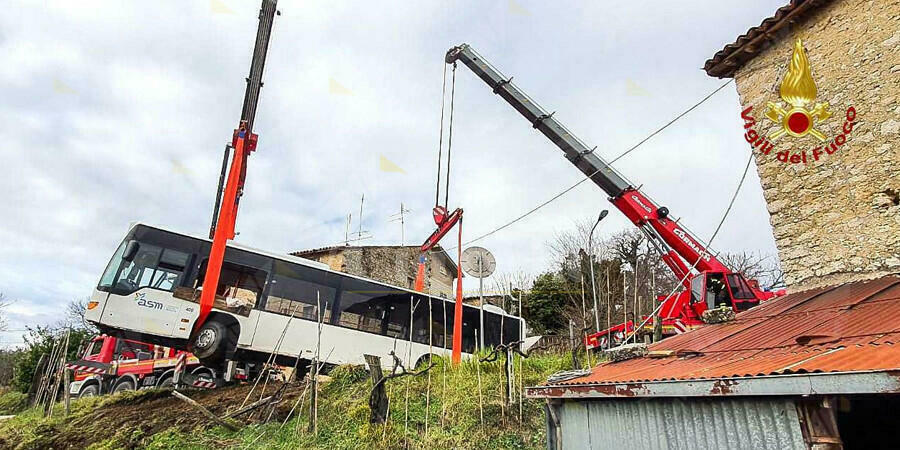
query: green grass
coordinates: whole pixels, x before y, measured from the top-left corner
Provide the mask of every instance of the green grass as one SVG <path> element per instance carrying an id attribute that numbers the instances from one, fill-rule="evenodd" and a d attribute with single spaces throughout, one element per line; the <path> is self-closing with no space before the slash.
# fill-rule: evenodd
<path id="1" fill-rule="evenodd" d="M 8 415 L 17 414 L 28 408 L 28 395 L 14 390 L 4 390 L 0 392 L 0 415 Z"/>
<path id="2" fill-rule="evenodd" d="M 429 385 L 428 374 L 415 377 L 407 376 L 389 381 L 390 417 L 387 425 L 369 423 L 368 397 L 371 387 L 367 372 L 361 367 L 338 367 L 332 373 L 332 380 L 323 386 L 320 396 L 317 434 L 305 432 L 308 421 L 308 402 L 300 418 L 289 421 L 283 428 L 278 424 L 249 427 L 235 434 L 217 432 L 217 437 L 236 440 L 232 443 L 244 448 L 250 443 L 268 448 L 332 448 L 339 449 L 362 448 L 545 448 L 543 404 L 537 400 L 523 399 L 521 421 L 517 401 L 511 411 L 502 407 L 503 360 L 478 365 L 470 360 L 453 369 L 446 360 L 440 360 L 431 371 L 430 402 L 425 401 Z M 542 383 L 552 373 L 568 369 L 566 356 L 536 356 L 523 361 L 524 386 Z M 479 411 L 478 378 L 480 369 L 484 421 L 482 425 Z M 405 400 L 408 383 L 410 401 Z M 428 428 L 426 432 L 426 415 L 428 419 Z"/>
<path id="3" fill-rule="evenodd" d="M 326 448 L 333 449 L 369 448 L 489 448 L 537 449 L 545 447 L 545 430 L 542 401 L 523 399 L 520 419 L 518 399 L 511 410 L 502 407 L 503 359 L 495 362 L 477 364 L 469 360 L 454 368 L 445 360 L 437 360 L 429 375 L 400 377 L 387 383 L 390 400 L 389 424 L 370 424 L 368 403 L 371 381 L 363 367 L 341 366 L 330 372 L 331 380 L 320 386 L 318 417 L 318 432 L 314 434 L 306 431 L 309 414 L 309 395 L 298 409 L 300 413 L 285 424 L 276 421 L 263 425 L 247 425 L 235 433 L 218 426 L 189 430 L 179 427 L 177 417 L 172 418 L 171 427 L 145 436 L 139 428 L 118 430 L 114 435 L 98 433 L 88 448 L 96 450 L 117 448 L 178 449 L 237 448 Z M 39 410 L 29 409 L 0 424 L 0 448 L 46 448 L 82 424 L 103 424 L 104 406 L 137 404 L 155 397 L 154 391 L 140 391 L 112 396 L 73 401 L 70 416 L 63 417 L 61 406 L 55 410 L 52 418 L 44 418 Z M 523 359 L 524 386 L 542 384 L 551 373 L 570 369 L 568 355 L 546 355 Z M 479 417 L 478 372 L 481 376 L 481 391 L 484 424 Z"/>

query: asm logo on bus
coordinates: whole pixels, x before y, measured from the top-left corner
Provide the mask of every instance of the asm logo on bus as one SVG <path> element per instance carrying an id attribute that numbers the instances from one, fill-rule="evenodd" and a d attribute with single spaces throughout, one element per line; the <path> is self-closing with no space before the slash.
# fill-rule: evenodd
<path id="1" fill-rule="evenodd" d="M 152 309 L 157 309 L 162 310 L 164 305 L 160 302 L 146 299 L 145 297 L 145 293 L 136 293 L 135 298 L 137 305 L 140 306 Z"/>

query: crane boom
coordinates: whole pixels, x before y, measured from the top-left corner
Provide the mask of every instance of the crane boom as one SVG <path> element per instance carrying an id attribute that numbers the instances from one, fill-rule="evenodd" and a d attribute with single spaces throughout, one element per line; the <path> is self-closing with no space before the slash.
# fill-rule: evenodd
<path id="1" fill-rule="evenodd" d="M 563 151 L 567 159 L 599 186 L 611 197 L 618 197 L 626 190 L 632 186 L 602 159 L 554 118 L 552 113 L 548 113 L 511 82 L 511 78 L 506 78 L 468 45 L 464 44 L 453 48 L 447 53 L 446 60 L 448 64 L 460 61 L 486 83 L 493 88 L 493 92 L 499 95 Z"/>
<path id="2" fill-rule="evenodd" d="M 699 272 L 712 271 L 731 272 L 728 268 L 711 254 L 703 244 L 675 220 L 670 220 L 668 208 L 658 206 L 636 188 L 605 161 L 586 145 L 549 113 L 529 97 L 471 47 L 466 43 L 449 49 L 445 58 L 446 64 L 455 64 L 458 60 L 471 70 L 497 94 L 505 100 L 537 129 L 563 151 L 567 159 L 606 193 L 612 203 L 640 228 L 661 253 L 663 260 L 684 285 L 688 285 L 687 275 L 694 266 Z"/>
<path id="3" fill-rule="evenodd" d="M 225 162 L 224 160 L 214 212 L 215 219 L 211 226 L 210 232 L 212 243 L 203 284 L 206 288 L 201 292 L 198 317 L 194 325 L 195 333 L 202 327 L 213 306 L 221 272 L 227 241 L 234 239 L 236 219 L 240 200 L 246 179 L 248 156 L 257 148 L 258 136 L 251 131 L 257 108 L 260 90 L 263 84 L 261 80 L 274 18 L 277 13 L 277 0 L 262 0 L 256 40 L 244 97 L 241 116 L 238 127 L 233 132 L 230 148 L 233 148 L 231 165 L 225 178 Z M 226 161 L 229 150 L 226 146 Z"/>

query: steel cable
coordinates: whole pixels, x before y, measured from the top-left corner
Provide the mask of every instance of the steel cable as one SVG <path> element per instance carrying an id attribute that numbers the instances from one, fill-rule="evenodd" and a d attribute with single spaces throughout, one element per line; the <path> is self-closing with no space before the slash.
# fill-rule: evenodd
<path id="1" fill-rule="evenodd" d="M 552 197 L 506 223 L 494 229 L 464 243 L 462 245 L 469 245 L 488 237 L 514 224 L 556 200 L 574 189 L 600 172 L 601 169 L 598 170 L 580 180 Z M 711 92 L 687 109 L 622 153 L 610 161 L 608 165 L 612 164 L 633 151 L 692 111 L 705 102 L 734 80 L 729 80 Z"/>

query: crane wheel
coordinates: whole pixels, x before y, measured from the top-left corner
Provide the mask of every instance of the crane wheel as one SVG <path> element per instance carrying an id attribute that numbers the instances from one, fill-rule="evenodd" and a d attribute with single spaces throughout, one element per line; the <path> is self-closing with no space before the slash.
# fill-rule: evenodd
<path id="1" fill-rule="evenodd" d="M 169 375 L 161 381 L 157 387 L 163 389 L 169 388 L 173 388 L 175 385 L 174 380 L 174 376 Z"/>
<path id="2" fill-rule="evenodd" d="M 99 386 L 96 384 L 90 384 L 83 387 L 79 393 L 78 398 L 94 397 L 99 395 Z"/>
<path id="3" fill-rule="evenodd" d="M 121 377 L 116 382 L 113 388 L 112 392 L 115 393 L 126 391 L 131 391 L 136 389 L 134 381 L 129 377 Z"/>

